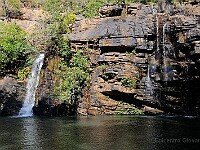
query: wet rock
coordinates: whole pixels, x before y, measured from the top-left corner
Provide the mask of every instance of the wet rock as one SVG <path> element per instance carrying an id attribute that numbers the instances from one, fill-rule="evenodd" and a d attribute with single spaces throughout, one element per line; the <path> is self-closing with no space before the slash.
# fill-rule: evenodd
<path id="1" fill-rule="evenodd" d="M 4 77 L 4 78 L 0 80 L 0 107 L 1 105 L 0 115 L 5 116 L 19 115 L 18 114 L 18 113 L 20 109 L 21 108 L 25 93 L 24 84 L 23 82 L 18 82 L 14 79 L 11 77 Z"/>
<path id="2" fill-rule="evenodd" d="M 77 114 L 76 110 L 77 112 L 77 106 L 69 104 L 65 101 L 61 103 L 58 103 L 56 100 L 53 105 L 49 104 L 49 102 L 48 98 L 42 97 L 44 98 L 39 101 L 38 100 L 38 105 L 33 107 L 33 114 L 39 116 L 66 116 L 75 115 Z"/>
<path id="3" fill-rule="evenodd" d="M 146 106 L 144 106 L 143 110 L 145 114 L 152 115 L 160 115 L 164 113 L 164 111 L 154 108 Z"/>

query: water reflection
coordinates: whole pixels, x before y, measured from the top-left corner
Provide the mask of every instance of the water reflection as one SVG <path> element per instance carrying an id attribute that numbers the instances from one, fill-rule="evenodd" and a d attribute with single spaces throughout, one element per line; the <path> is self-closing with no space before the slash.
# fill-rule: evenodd
<path id="1" fill-rule="evenodd" d="M 181 150 L 186 149 L 189 143 L 191 149 L 199 149 L 198 144 L 200 144 L 200 139 L 198 143 L 183 142 L 183 138 L 200 138 L 200 125 L 199 127 L 200 120 L 195 118 L 160 117 L 147 117 L 125 116 L 100 116 L 98 117 L 80 117 L 58 118 L 45 118 L 32 117 L 26 118 L 0 118 L 0 150 L 10 149 L 25 150 L 29 149 L 32 150 L 73 150 L 135 150 L 161 150 L 172 149 Z M 176 140 L 174 141 L 165 141 L 169 139 Z"/>
<path id="2" fill-rule="evenodd" d="M 0 118 L 0 149 L 3 150 L 11 149 L 15 147 L 15 149 L 20 149 L 22 148 L 20 140 L 24 137 L 23 136 L 21 132 L 22 124 L 19 122 L 15 122 L 15 119 L 5 118 Z M 13 121 L 10 121 L 11 120 Z"/>
<path id="3" fill-rule="evenodd" d="M 24 136 L 22 143 L 24 145 L 23 148 L 24 150 L 31 149 L 39 149 L 37 150 L 41 149 L 40 144 L 40 137 L 37 136 L 41 135 L 37 133 L 39 133 L 37 125 L 37 121 L 33 118 L 29 117 L 30 118 L 24 118 L 22 119 L 23 125 L 23 130 L 22 130 L 24 135 L 23 138 Z"/>

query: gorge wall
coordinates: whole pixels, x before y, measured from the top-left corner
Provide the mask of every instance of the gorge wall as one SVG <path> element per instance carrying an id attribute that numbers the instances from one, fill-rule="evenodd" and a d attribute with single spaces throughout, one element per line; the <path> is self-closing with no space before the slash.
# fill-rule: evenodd
<path id="1" fill-rule="evenodd" d="M 156 6 L 146 5 L 138 3 L 127 4 L 105 5 L 100 8 L 98 17 L 91 19 L 85 19 L 81 16 L 77 16 L 77 20 L 73 26 L 72 31 L 69 37 L 72 53 L 82 48 L 89 57 L 92 70 L 90 86 L 83 88 L 83 97 L 78 104 L 78 111 L 76 106 L 72 108 L 71 116 L 77 113 L 81 115 L 116 114 L 139 114 L 143 112 L 150 114 L 157 114 L 164 113 L 169 114 L 192 115 L 199 115 L 200 95 L 200 30 L 200 4 L 199 0 L 193 0 L 189 3 L 178 4 L 160 3 Z M 60 84 L 55 72 L 59 69 L 60 57 L 57 56 L 47 51 L 45 57 L 45 61 L 41 72 L 39 85 L 36 94 L 37 102 L 45 106 L 45 111 L 50 106 L 54 106 L 58 99 L 53 96 L 61 93 L 54 93 L 54 88 Z M 24 99 L 26 82 L 20 82 L 9 77 L 6 77 L 0 80 L 0 101 L 1 107 L 0 111 L 1 115 L 17 115 Z M 23 15 L 19 18 L 10 18 L 10 22 L 15 22 L 29 33 L 40 32 L 34 30 L 34 26 L 38 25 L 41 18 L 45 18 L 43 10 L 37 9 L 30 9 L 22 8 Z M 0 18 L 3 22 L 7 18 Z"/>
<path id="2" fill-rule="evenodd" d="M 90 49 L 90 61 L 93 68 L 91 83 L 90 88 L 85 90 L 84 97 L 79 104 L 78 112 L 81 114 L 113 114 L 118 111 L 132 109 L 132 106 L 143 109 L 144 111 L 152 113 L 161 113 L 163 112 L 171 114 L 192 115 L 198 115 L 200 110 L 199 108 L 200 100 L 200 16 L 200 5 L 197 0 L 193 3 L 185 4 L 178 4 L 172 5 L 169 3 L 160 3 L 157 8 L 149 5 L 139 4 L 134 3 L 127 5 L 104 5 L 99 12 L 101 16 L 93 19 L 83 19 L 76 21 L 73 27 L 72 33 L 70 37 L 71 48 L 75 51 L 79 48 L 86 47 Z"/>

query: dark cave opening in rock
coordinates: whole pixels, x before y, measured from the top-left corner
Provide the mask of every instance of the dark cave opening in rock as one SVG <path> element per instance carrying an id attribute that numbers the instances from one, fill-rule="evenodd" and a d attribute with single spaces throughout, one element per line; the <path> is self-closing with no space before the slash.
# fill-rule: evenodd
<path id="1" fill-rule="evenodd" d="M 107 96 L 114 100 L 124 102 L 131 104 L 133 104 L 139 107 L 143 107 L 142 106 L 144 102 L 142 102 L 136 99 L 136 94 L 132 93 L 127 93 L 121 92 L 117 90 L 113 90 L 111 91 L 105 91 L 100 93 L 105 94 L 103 95 Z"/>
<path id="2" fill-rule="evenodd" d="M 131 47 L 127 46 L 103 46 L 105 47 L 101 47 L 101 54 L 110 52 L 114 52 L 127 53 L 131 53 L 135 51 L 135 47 L 129 46 Z"/>

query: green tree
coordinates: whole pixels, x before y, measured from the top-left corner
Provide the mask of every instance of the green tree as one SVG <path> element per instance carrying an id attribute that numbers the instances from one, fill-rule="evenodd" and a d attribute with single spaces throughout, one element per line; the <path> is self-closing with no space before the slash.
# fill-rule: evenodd
<path id="1" fill-rule="evenodd" d="M 24 30 L 14 23 L 8 23 L 0 22 L 0 52 L 1 50 L 0 57 L 0 67 L 1 75 L 7 72 L 14 73 L 16 73 L 17 69 L 25 63 L 27 59 L 28 54 L 30 51 L 30 47 L 27 42 L 26 38 L 26 34 Z"/>
<path id="2" fill-rule="evenodd" d="M 82 50 L 78 50 L 78 52 L 73 55 L 69 63 L 68 64 L 64 63 L 61 62 L 60 67 L 60 69 L 56 71 L 57 74 L 60 78 L 60 82 L 58 86 L 55 89 L 54 93 L 57 93 L 58 96 L 57 97 L 61 100 L 67 100 L 70 104 L 74 104 L 77 102 L 81 95 L 82 88 L 88 84 L 90 80 L 90 65 L 89 61 L 87 57 L 83 55 L 83 51 Z"/>

